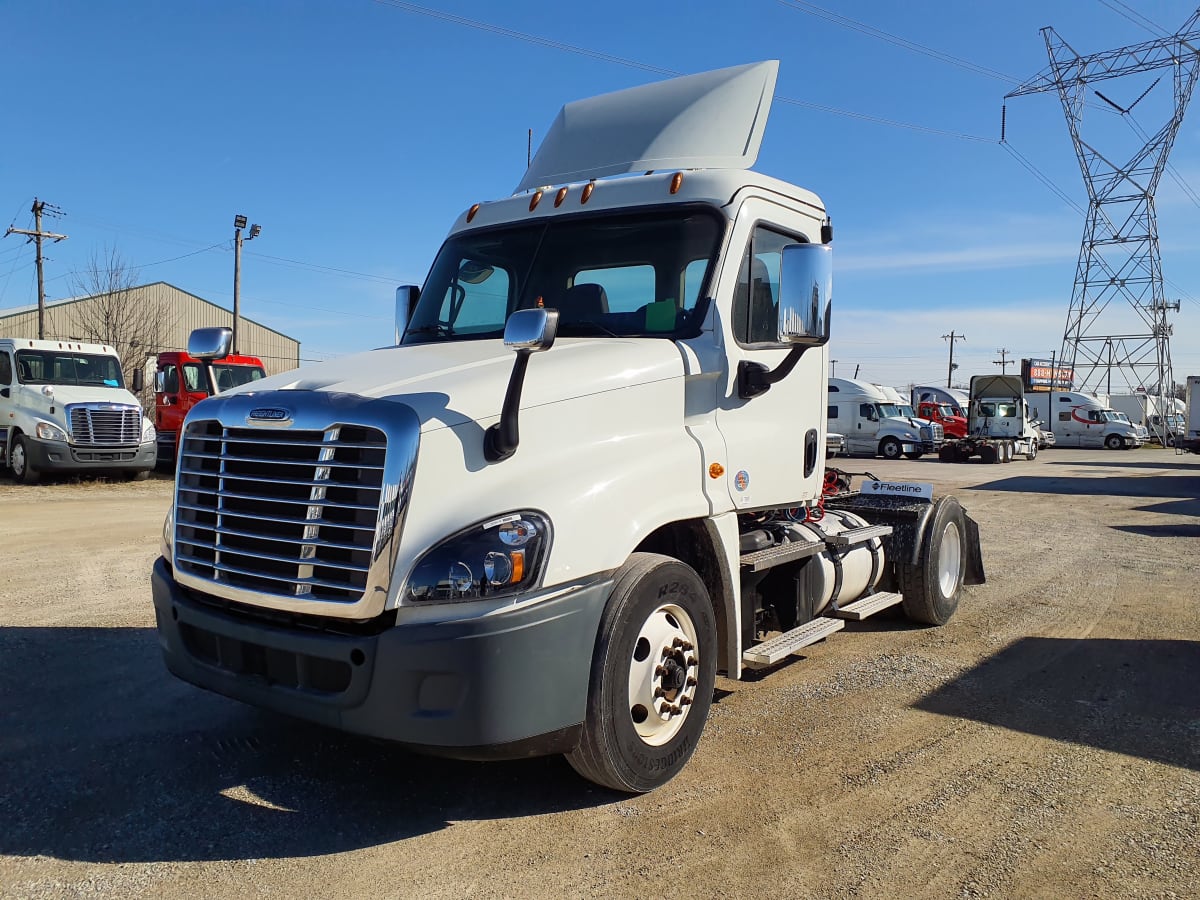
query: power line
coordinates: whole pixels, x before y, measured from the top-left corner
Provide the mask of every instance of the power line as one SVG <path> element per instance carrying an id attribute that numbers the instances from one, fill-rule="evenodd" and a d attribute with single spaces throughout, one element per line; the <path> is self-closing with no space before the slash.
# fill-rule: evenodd
<path id="1" fill-rule="evenodd" d="M 1119 0 L 1098 0 L 1101 4 L 1136 25 L 1158 37 L 1168 36 L 1169 32 L 1159 26 L 1136 10 Z"/>

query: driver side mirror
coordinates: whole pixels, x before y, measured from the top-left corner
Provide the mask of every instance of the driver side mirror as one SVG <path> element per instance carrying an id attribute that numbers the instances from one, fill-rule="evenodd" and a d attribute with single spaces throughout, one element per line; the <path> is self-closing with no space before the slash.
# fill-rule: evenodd
<path id="1" fill-rule="evenodd" d="M 132 385 L 133 393 L 140 393 L 144 386 L 144 369 L 140 366 L 133 371 Z"/>
<path id="2" fill-rule="evenodd" d="M 399 345 L 420 297 L 420 288 L 414 285 L 402 285 L 396 289 L 395 312 L 395 345 Z"/>
<path id="3" fill-rule="evenodd" d="M 225 327 L 207 327 L 193 330 L 189 336 L 187 350 L 188 354 L 196 359 L 205 360 L 220 359 L 229 355 L 232 342 L 232 329 Z"/>
<path id="4" fill-rule="evenodd" d="M 832 291 L 832 247 L 826 244 L 799 243 L 786 246 L 782 249 L 778 315 L 779 340 L 795 345 L 818 346 L 827 343 L 830 337 L 830 322 Z"/>

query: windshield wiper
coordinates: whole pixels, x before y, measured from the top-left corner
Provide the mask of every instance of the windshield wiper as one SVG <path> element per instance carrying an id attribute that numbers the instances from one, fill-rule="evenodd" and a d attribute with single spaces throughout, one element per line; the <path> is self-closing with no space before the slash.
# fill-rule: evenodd
<path id="1" fill-rule="evenodd" d="M 560 333 L 568 332 L 574 329 L 580 329 L 589 328 L 601 333 L 614 337 L 620 337 L 622 336 L 610 330 L 598 322 L 591 320 L 578 320 L 559 324 Z"/>
<path id="2" fill-rule="evenodd" d="M 407 330 L 405 335 L 414 334 L 433 334 L 441 336 L 451 336 L 455 333 L 453 327 L 447 324 L 441 323 L 431 323 Z"/>

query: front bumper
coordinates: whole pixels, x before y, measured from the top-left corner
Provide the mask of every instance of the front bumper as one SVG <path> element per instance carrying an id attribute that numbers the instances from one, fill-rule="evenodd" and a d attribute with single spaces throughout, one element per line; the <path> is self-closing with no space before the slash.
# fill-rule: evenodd
<path id="1" fill-rule="evenodd" d="M 153 441 L 140 444 L 137 448 L 130 446 L 106 447 L 81 447 L 58 441 L 44 441 L 24 435 L 29 463 L 35 471 L 48 473 L 57 472 L 102 470 L 137 471 L 148 470 L 154 467 L 156 459 L 156 445 Z"/>
<path id="2" fill-rule="evenodd" d="M 586 708 L 592 658 L 600 617 L 611 590 L 611 579 L 599 579 L 542 602 L 471 619 L 399 624 L 372 635 L 348 635 L 266 622 L 200 601 L 174 581 L 168 564 L 160 557 L 153 566 L 152 586 L 159 639 L 168 669 L 185 681 L 238 700 L 342 730 L 395 741 L 423 751 L 464 758 L 510 758 L 564 752 L 575 747 Z"/>

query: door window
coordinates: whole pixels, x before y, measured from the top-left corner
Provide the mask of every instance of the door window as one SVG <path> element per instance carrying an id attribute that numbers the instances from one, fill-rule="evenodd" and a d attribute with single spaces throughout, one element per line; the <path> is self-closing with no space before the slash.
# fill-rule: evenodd
<path id="1" fill-rule="evenodd" d="M 750 244 L 743 259 L 733 302 L 732 321 L 735 338 L 743 344 L 778 343 L 778 303 L 781 260 L 783 247 L 800 242 L 799 238 L 782 234 L 760 226 L 755 228 Z"/>
<path id="2" fill-rule="evenodd" d="M 163 375 L 163 393 L 176 394 L 179 390 L 179 376 L 178 367 L 174 364 L 168 364 L 162 369 Z"/>
<path id="3" fill-rule="evenodd" d="M 12 364 L 10 356 L 7 352 L 0 352 L 0 385 L 10 385 L 12 381 Z"/>

